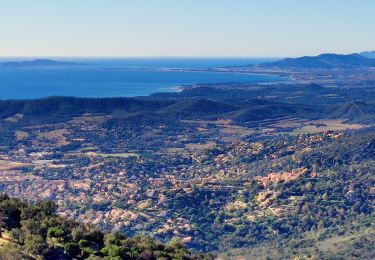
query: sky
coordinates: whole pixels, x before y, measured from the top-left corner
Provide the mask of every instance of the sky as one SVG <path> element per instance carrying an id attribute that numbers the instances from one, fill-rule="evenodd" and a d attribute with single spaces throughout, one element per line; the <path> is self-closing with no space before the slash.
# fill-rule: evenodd
<path id="1" fill-rule="evenodd" d="M 291 57 L 331 52 L 340 53 L 350 53 L 375 49 L 375 0 L 369 0 L 0 0 L 0 56 L 5 57 L 59 57 L 220 57 Z"/>

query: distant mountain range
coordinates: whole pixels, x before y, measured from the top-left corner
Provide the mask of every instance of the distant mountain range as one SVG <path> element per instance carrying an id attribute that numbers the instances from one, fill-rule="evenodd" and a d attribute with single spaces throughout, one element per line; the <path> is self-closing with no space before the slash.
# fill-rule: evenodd
<path id="1" fill-rule="evenodd" d="M 69 62 L 62 62 L 53 60 L 45 59 L 34 59 L 36 60 L 26 61 L 13 61 L 0 63 L 0 67 L 9 67 L 13 68 L 18 67 L 59 67 L 76 66 L 80 64 Z"/>
<path id="2" fill-rule="evenodd" d="M 361 55 L 366 57 L 369 58 L 375 59 L 375 51 L 366 51 L 359 54 L 361 54 Z"/>
<path id="3" fill-rule="evenodd" d="M 337 54 L 323 54 L 316 56 L 307 56 L 296 58 L 288 58 L 280 60 L 274 62 L 264 63 L 257 67 L 264 68 L 270 68 L 293 69 L 345 69 L 367 67 L 375 67 L 375 60 L 356 53 L 354 54 L 345 55 Z"/>

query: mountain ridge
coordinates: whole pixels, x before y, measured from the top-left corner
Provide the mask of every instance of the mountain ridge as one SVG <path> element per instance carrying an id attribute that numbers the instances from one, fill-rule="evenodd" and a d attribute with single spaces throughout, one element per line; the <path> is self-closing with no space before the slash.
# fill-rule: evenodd
<path id="1" fill-rule="evenodd" d="M 19 67 L 61 67 L 74 66 L 81 65 L 76 63 L 70 62 L 64 62 L 48 59 L 33 59 L 35 60 L 27 61 L 11 61 L 0 63 L 0 67 L 18 68 Z"/>
<path id="2" fill-rule="evenodd" d="M 316 56 L 306 56 L 295 58 L 288 58 L 280 60 L 274 62 L 264 63 L 257 66 L 257 67 L 262 68 L 272 68 L 293 69 L 297 68 L 298 69 L 348 69 L 368 67 L 375 67 L 375 60 L 369 58 L 356 53 L 346 55 L 330 53 L 327 53 Z"/>

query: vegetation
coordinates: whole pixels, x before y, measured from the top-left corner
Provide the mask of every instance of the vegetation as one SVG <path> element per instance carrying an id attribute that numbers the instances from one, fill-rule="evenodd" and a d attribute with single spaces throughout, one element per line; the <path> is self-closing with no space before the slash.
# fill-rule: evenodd
<path id="1" fill-rule="evenodd" d="M 207 256 L 193 256 L 187 248 L 200 252 L 223 252 L 222 257 L 235 258 L 250 255 L 255 258 L 267 255 L 271 258 L 312 258 L 323 259 L 332 257 L 374 259 L 374 217 L 375 93 L 370 73 L 359 69 L 354 72 L 334 70 L 329 78 L 322 72 L 301 72 L 296 77 L 316 78 L 326 84 L 286 84 L 260 85 L 234 83 L 186 87 L 181 93 L 163 93 L 141 98 L 117 98 L 95 99 L 56 97 L 38 100 L 0 101 L 0 191 L 8 193 L 12 198 L 4 196 L 2 204 L 3 249 L 11 255 L 43 255 L 47 257 L 104 258 L 202 258 Z M 25 199 L 36 204 L 28 205 L 14 197 Z M 353 81 L 341 80 L 348 75 Z"/>
<path id="2" fill-rule="evenodd" d="M 56 214 L 57 207 L 55 203 L 50 201 L 43 201 L 33 204 L 28 204 L 15 198 L 11 198 L 5 194 L 0 194 L 0 215 L 1 233 L 7 232 L 10 236 L 7 244 L 1 248 L 1 254 L 16 259 L 21 259 L 23 255 L 32 258 L 36 256 L 43 256 L 49 259 L 64 259 L 70 257 L 80 259 L 92 258 L 117 259 L 210 259 L 214 258 L 209 255 L 194 255 L 184 246 L 182 242 L 176 239 L 172 239 L 168 244 L 164 244 L 147 236 L 140 236 L 128 237 L 118 232 L 110 233 L 104 233 L 93 225 L 87 225 L 63 218 Z"/>

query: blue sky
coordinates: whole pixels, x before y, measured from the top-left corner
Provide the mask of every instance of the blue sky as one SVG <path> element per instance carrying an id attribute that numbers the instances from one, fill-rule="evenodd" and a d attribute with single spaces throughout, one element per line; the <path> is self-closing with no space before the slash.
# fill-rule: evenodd
<path id="1" fill-rule="evenodd" d="M 113 57 L 188 56 L 275 57 L 309 55 L 326 52 L 349 53 L 375 49 L 375 0 L 369 0 L 0 0 L 0 56 L 109 56 Z"/>

